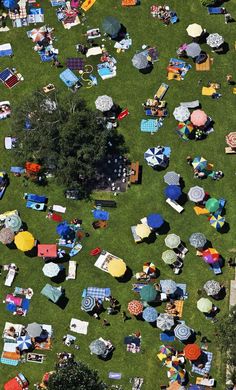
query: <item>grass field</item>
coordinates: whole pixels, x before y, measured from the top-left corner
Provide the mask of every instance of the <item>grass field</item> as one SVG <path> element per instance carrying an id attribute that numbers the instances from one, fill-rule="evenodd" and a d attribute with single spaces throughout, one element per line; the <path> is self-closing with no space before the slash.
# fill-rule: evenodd
<path id="1" fill-rule="evenodd" d="M 124 323 L 119 315 L 109 318 L 111 326 L 106 328 L 102 327 L 102 321 L 95 320 L 80 310 L 82 289 L 89 286 L 111 287 L 112 293 L 120 302 L 123 310 L 127 310 L 127 303 L 137 296 L 131 290 L 132 281 L 122 284 L 93 266 L 94 259 L 88 255 L 92 248 L 99 246 L 123 258 L 134 273 L 140 270 L 144 261 L 153 261 L 161 272 L 161 278 L 170 278 L 186 283 L 189 296 L 184 305 L 184 319 L 189 326 L 211 339 L 209 349 L 214 355 L 211 374 L 217 381 L 217 389 L 223 390 L 225 381 L 224 357 L 219 351 L 214 339 L 215 325 L 205 320 L 203 315 L 196 309 L 197 291 L 208 280 L 214 277 L 204 262 L 195 256 L 195 251 L 190 245 L 182 274 L 174 277 L 172 271 L 161 260 L 165 236 L 159 236 L 153 244 L 134 244 L 129 227 L 135 224 L 144 216 L 152 212 L 159 212 L 170 225 L 170 231 L 179 234 L 184 242 L 188 243 L 188 238 L 192 232 L 203 232 L 225 259 L 230 256 L 230 251 L 235 245 L 235 157 L 224 153 L 225 135 L 235 129 L 235 96 L 226 82 L 226 75 L 235 71 L 235 53 L 234 46 L 236 23 L 225 25 L 223 16 L 207 15 L 207 10 L 200 5 L 200 1 L 169 0 L 168 5 L 178 13 L 180 23 L 166 27 L 159 21 L 150 17 L 149 10 L 154 1 L 144 0 L 139 7 L 122 8 L 120 0 L 98 0 L 88 13 L 86 23 L 66 31 L 56 19 L 55 10 L 47 1 L 40 3 L 45 10 L 45 22 L 55 28 L 55 47 L 59 49 L 59 60 L 65 63 L 66 58 L 76 56 L 75 45 L 84 41 L 83 33 L 90 27 L 98 27 L 106 15 L 115 15 L 125 25 L 133 41 L 132 47 L 125 53 L 116 54 L 112 41 L 106 39 L 105 46 L 117 60 L 117 77 L 106 81 L 99 80 L 98 86 L 90 89 L 82 88 L 78 93 L 87 101 L 89 106 L 94 109 L 94 101 L 98 96 L 106 93 L 123 108 L 128 107 L 131 114 L 120 123 L 119 131 L 123 134 L 130 151 L 130 159 L 139 160 L 143 167 L 142 185 L 132 186 L 128 192 L 117 197 L 118 208 L 112 210 L 108 229 L 95 231 L 91 226 L 93 201 L 71 201 L 64 199 L 62 189 L 51 183 L 45 188 L 39 188 L 32 184 L 25 186 L 22 178 L 10 177 L 10 184 L 0 204 L 0 212 L 17 209 L 28 228 L 41 243 L 53 243 L 57 237 L 55 222 L 45 219 L 45 214 L 26 209 L 22 193 L 29 192 L 48 195 L 49 204 L 61 204 L 67 207 L 66 218 L 69 222 L 74 217 L 81 217 L 85 231 L 90 232 L 90 237 L 83 240 L 83 251 L 75 258 L 78 263 L 77 280 L 63 282 L 69 302 L 64 312 L 40 295 L 40 290 L 49 281 L 41 271 L 43 263 L 41 259 L 27 257 L 20 251 L 1 246 L 1 264 L 15 262 L 21 270 L 12 286 L 31 287 L 35 291 L 27 318 L 13 317 L 5 309 L 5 305 L 1 304 L 0 332 L 6 320 L 25 324 L 35 321 L 52 324 L 54 329 L 53 351 L 47 352 L 46 362 L 41 365 L 27 363 L 16 368 L 0 365 L 0 386 L 20 370 L 29 378 L 31 390 L 35 382 L 39 381 L 45 371 L 53 369 L 57 352 L 65 349 L 60 339 L 67 332 L 71 317 L 89 321 L 88 336 L 78 335 L 79 352 L 74 351 L 76 356 L 98 370 L 101 377 L 108 383 L 108 371 L 121 372 L 124 389 L 130 389 L 129 377 L 142 376 L 145 381 L 143 389 L 154 390 L 167 382 L 166 369 L 162 368 L 156 356 L 160 343 L 158 329 L 153 329 L 148 323 L 132 320 Z M 211 72 L 197 73 L 194 66 L 183 81 L 170 81 L 166 98 L 170 114 L 160 131 L 153 136 L 141 133 L 139 129 L 140 120 L 144 118 L 142 102 L 153 95 L 161 83 L 166 81 L 166 68 L 169 58 L 174 56 L 181 43 L 190 41 L 185 30 L 191 22 L 200 23 L 207 31 L 222 34 L 230 49 L 226 55 L 211 54 L 209 46 L 201 45 L 214 60 Z M 227 199 L 226 218 L 230 228 L 227 234 L 220 234 L 210 226 L 205 217 L 197 217 L 193 210 L 193 203 L 187 201 L 184 214 L 180 215 L 166 205 L 163 191 L 165 186 L 163 179 L 165 172 L 155 172 L 144 163 L 143 154 L 147 148 L 158 145 L 170 145 L 172 151 L 168 170 L 176 170 L 183 177 L 185 184 L 184 192 L 187 193 L 191 186 L 199 184 L 214 197 L 223 197 Z M 10 42 L 14 50 L 14 58 L 1 58 L 1 71 L 6 67 L 15 67 L 24 77 L 24 81 L 10 91 L 1 85 L 1 100 L 10 100 L 12 109 L 35 90 L 51 82 L 55 84 L 57 89 L 70 99 L 71 95 L 59 78 L 59 70 L 51 67 L 49 63 L 40 64 L 38 55 L 32 49 L 33 45 L 26 35 L 27 28 L 11 28 L 10 32 L 0 34 L 0 43 Z M 173 110 L 182 101 L 189 101 L 199 99 L 205 112 L 214 119 L 214 132 L 201 142 L 182 142 L 175 133 L 176 122 L 172 114 Z M 225 173 L 225 177 L 219 183 L 208 179 L 200 183 L 193 179 L 192 169 L 186 164 L 186 157 L 188 155 L 202 155 Z M 138 72 L 131 64 L 132 55 L 144 44 L 157 46 L 159 53 L 159 62 L 155 63 L 152 73 L 145 75 Z M 89 354 L 89 342 L 101 336 L 111 340 L 116 348 L 112 360 L 104 362 Z M 4 151 L 4 136 L 15 135 L 10 119 L 0 122 L 1 168 L 9 172 L 10 167 L 14 162 L 11 151 Z M 124 349 L 123 338 L 138 329 L 142 332 L 142 345 L 144 350 L 142 354 L 129 354 Z M 200 78 L 203 86 L 209 81 L 221 83 L 222 99 L 216 100 L 201 95 L 201 86 L 197 85 Z M 217 304 L 220 308 L 219 320 L 228 314 L 228 294 L 225 299 Z M 226 266 L 222 275 L 217 277 L 220 282 L 224 282 L 228 290 L 229 281 L 232 276 Z M 0 290 L 2 300 L 11 289 L 4 287 L 2 278 Z M 236 0 L 225 3 L 230 13 L 235 11 Z M 95 67 L 99 60 L 92 57 L 87 62 Z M 180 342 L 176 342 L 177 349 L 184 347 Z M 194 383 L 195 379 L 190 377 L 190 382 Z M 163 305 L 158 311 L 164 311 Z"/>

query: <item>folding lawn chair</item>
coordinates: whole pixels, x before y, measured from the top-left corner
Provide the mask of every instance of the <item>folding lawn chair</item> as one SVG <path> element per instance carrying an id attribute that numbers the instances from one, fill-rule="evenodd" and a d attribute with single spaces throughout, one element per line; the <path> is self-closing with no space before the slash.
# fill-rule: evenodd
<path id="1" fill-rule="evenodd" d="M 0 75 L 0 80 L 4 83 L 7 79 L 13 75 L 13 74 L 9 68 L 7 68 L 1 72 Z"/>
<path id="2" fill-rule="evenodd" d="M 215 14 L 224 14 L 226 13 L 226 9 L 223 7 L 209 7 L 207 8 L 208 10 L 208 14 L 212 15 Z"/>

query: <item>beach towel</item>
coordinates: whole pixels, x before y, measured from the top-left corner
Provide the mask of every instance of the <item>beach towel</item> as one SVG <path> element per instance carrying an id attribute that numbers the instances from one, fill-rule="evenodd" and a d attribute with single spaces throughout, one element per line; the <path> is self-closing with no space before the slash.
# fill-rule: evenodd
<path id="1" fill-rule="evenodd" d="M 4 84 L 5 84 L 6 87 L 10 89 L 12 88 L 20 82 L 20 81 L 16 75 L 13 75 L 11 76 L 6 80 Z"/>
<path id="2" fill-rule="evenodd" d="M 109 212 L 100 210 L 94 210 L 93 213 L 93 217 L 96 219 L 100 220 L 105 221 L 109 220 Z"/>
<path id="3" fill-rule="evenodd" d="M 86 12 L 87 11 L 93 6 L 96 1 L 97 0 L 86 0 L 82 3 L 81 8 L 82 10 Z"/>
<path id="4" fill-rule="evenodd" d="M 0 57 L 8 56 L 12 56 L 13 55 L 13 51 L 10 43 L 8 43 L 0 45 Z"/>
<path id="5" fill-rule="evenodd" d="M 87 335 L 88 327 L 89 323 L 85 321 L 77 320 L 79 319 L 72 318 L 70 322 L 70 331 L 72 331 L 81 334 Z"/>
<path id="6" fill-rule="evenodd" d="M 162 121 L 160 121 L 156 119 L 145 119 L 141 120 L 140 128 L 142 132 L 148 132 L 153 133 L 159 130 L 159 128 L 163 125 Z"/>
<path id="7" fill-rule="evenodd" d="M 160 334 L 160 340 L 163 342 L 171 342 L 175 341 L 175 336 L 173 334 L 161 333 Z"/>

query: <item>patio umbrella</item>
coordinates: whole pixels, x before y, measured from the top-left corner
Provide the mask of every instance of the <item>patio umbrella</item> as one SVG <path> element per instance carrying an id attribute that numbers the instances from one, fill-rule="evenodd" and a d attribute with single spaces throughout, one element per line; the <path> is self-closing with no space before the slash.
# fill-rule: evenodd
<path id="1" fill-rule="evenodd" d="M 234 149 L 235 147 L 236 149 L 236 132 L 230 132 L 226 137 L 226 141 L 229 146 Z"/>
<path id="2" fill-rule="evenodd" d="M 89 348 L 92 354 L 95 354 L 99 356 L 99 355 L 103 355 L 106 351 L 107 348 L 104 342 L 98 339 L 93 341 L 92 341 L 89 346 Z"/>
<path id="3" fill-rule="evenodd" d="M 197 306 L 198 310 L 204 313 L 208 313 L 211 310 L 213 305 L 211 301 L 207 298 L 200 298 L 197 302 Z"/>
<path id="4" fill-rule="evenodd" d="M 125 273 L 127 268 L 125 262 L 121 259 L 111 259 L 109 263 L 108 264 L 108 269 L 107 267 L 108 273 L 114 277 L 122 277 Z"/>
<path id="5" fill-rule="evenodd" d="M 137 300 L 131 300 L 133 301 L 129 302 L 128 306 L 128 310 L 130 314 L 134 315 L 138 315 L 142 313 L 143 311 L 143 306 L 142 302 L 141 302 Z"/>
<path id="6" fill-rule="evenodd" d="M 0 242 L 1 242 L 6 245 L 7 244 L 11 244 L 14 239 L 15 235 L 13 231 L 9 228 L 2 228 L 0 232 Z"/>
<path id="7" fill-rule="evenodd" d="M 198 37 L 202 34 L 203 30 L 201 26 L 199 24 L 195 23 L 193 23 L 188 26 L 186 30 L 189 36 L 194 38 Z"/>
<path id="8" fill-rule="evenodd" d="M 5 226 L 6 228 L 10 228 L 13 232 L 18 232 L 21 227 L 22 223 L 21 219 L 17 214 L 13 214 L 13 215 L 7 217 L 5 221 Z"/>
<path id="9" fill-rule="evenodd" d="M 144 154 L 144 158 L 149 166 L 154 167 L 158 166 L 161 167 L 165 168 L 168 165 L 169 159 L 164 153 L 164 148 L 160 146 L 156 146 L 158 147 L 149 148 Z"/>
<path id="10" fill-rule="evenodd" d="M 212 248 L 208 248 L 202 252 L 202 256 L 205 262 L 209 263 L 207 264 L 212 264 L 219 261 L 220 256 L 216 249 Z"/>
<path id="11" fill-rule="evenodd" d="M 166 313 L 160 313 L 158 317 L 156 323 L 157 327 L 163 331 L 170 330 L 174 325 L 174 317 Z"/>
<path id="12" fill-rule="evenodd" d="M 193 186 L 195 187 L 191 187 L 188 193 L 188 196 L 189 200 L 195 202 L 195 203 L 203 201 L 203 200 L 205 197 L 205 192 L 203 188 L 199 186 Z"/>
<path id="13" fill-rule="evenodd" d="M 156 265 L 155 267 L 154 263 L 150 262 L 145 262 L 143 266 L 143 272 L 144 272 L 148 275 L 153 273 L 156 272 Z"/>
<path id="14" fill-rule="evenodd" d="M 34 29 L 32 30 L 30 35 L 32 40 L 34 41 L 32 42 L 39 42 L 44 39 L 45 35 L 45 33 L 37 29 Z"/>
<path id="15" fill-rule="evenodd" d="M 139 237 L 143 239 L 149 237 L 149 236 L 151 232 L 151 231 L 150 227 L 144 224 L 138 224 L 136 227 L 136 233 Z"/>
<path id="16" fill-rule="evenodd" d="M 213 215 L 210 219 L 210 223 L 212 227 L 214 227 L 216 230 L 220 230 L 223 226 L 225 222 L 225 217 L 224 217 L 220 215 L 216 215 L 218 216 Z"/>
<path id="17" fill-rule="evenodd" d="M 203 287 L 208 296 L 212 296 L 216 295 L 221 291 L 221 287 L 220 283 L 214 280 L 210 280 L 206 282 Z"/>
<path id="18" fill-rule="evenodd" d="M 34 247 L 35 243 L 35 239 L 31 233 L 27 231 L 23 231 L 18 233 L 17 234 L 14 241 L 17 248 L 22 251 L 24 252 L 29 251 Z"/>
<path id="19" fill-rule="evenodd" d="M 175 327 L 174 331 L 175 337 L 179 339 L 181 341 L 185 341 L 189 339 L 192 333 L 191 329 L 187 326 L 184 324 L 179 324 Z"/>
<path id="20" fill-rule="evenodd" d="M 186 52 L 187 56 L 192 57 L 190 58 L 194 58 L 198 56 L 199 56 L 200 52 L 201 54 L 201 49 L 200 45 L 194 42 L 189 44 L 188 44 L 186 48 Z"/>
<path id="21" fill-rule="evenodd" d="M 184 354 L 186 358 L 193 361 L 198 359 L 201 355 L 201 350 L 199 346 L 197 344 L 193 343 L 191 344 L 187 344 L 184 348 Z"/>
<path id="22" fill-rule="evenodd" d="M 18 347 L 20 351 L 26 350 L 30 348 L 32 346 L 31 337 L 27 335 L 19 337 L 17 339 L 17 347 Z"/>
<path id="23" fill-rule="evenodd" d="M 94 297 L 90 296 L 86 296 L 86 297 L 82 299 L 82 303 L 81 305 L 82 309 L 86 312 L 89 312 L 93 310 L 96 304 L 96 301 Z"/>
<path id="24" fill-rule="evenodd" d="M 189 238 L 189 243 L 195 248 L 203 248 L 205 245 L 207 241 L 205 235 L 201 233 L 193 233 Z"/>
<path id="25" fill-rule="evenodd" d="M 180 245 L 181 241 L 180 237 L 178 235 L 171 233 L 173 234 L 168 234 L 166 238 L 165 239 L 165 244 L 168 248 L 173 249 L 177 248 Z"/>
<path id="26" fill-rule="evenodd" d="M 157 355 L 158 357 L 161 361 L 165 359 L 170 356 L 175 355 L 176 351 L 174 347 L 166 345 L 161 345 L 159 348 L 158 355 Z"/>
<path id="27" fill-rule="evenodd" d="M 176 185 L 168 185 L 165 189 L 164 191 L 166 198 L 170 198 L 172 200 L 178 200 L 182 194 L 181 187 Z"/>
<path id="28" fill-rule="evenodd" d="M 179 185 L 180 175 L 173 171 L 169 171 L 171 172 L 167 172 L 164 176 L 164 182 L 169 185 Z"/>
<path id="29" fill-rule="evenodd" d="M 212 33 L 214 34 L 209 34 L 209 35 L 206 40 L 206 43 L 212 48 L 217 48 L 223 44 L 224 42 L 224 38 L 220 35 L 217 33 Z"/>
<path id="30" fill-rule="evenodd" d="M 193 168 L 202 171 L 200 170 L 204 170 L 207 167 L 208 163 L 206 159 L 200 156 L 198 156 L 194 158 L 192 164 Z"/>
<path id="31" fill-rule="evenodd" d="M 166 265 L 167 264 L 170 265 L 174 263 L 177 259 L 177 254 L 172 250 L 167 250 L 162 253 L 162 259 Z"/>
<path id="32" fill-rule="evenodd" d="M 51 262 L 47 263 L 46 263 L 42 269 L 43 272 L 45 276 L 52 278 L 58 275 L 61 270 L 62 270 L 62 266 L 59 265 L 55 263 Z"/>
<path id="33" fill-rule="evenodd" d="M 151 285 L 150 284 L 148 285 L 143 286 L 140 292 L 140 296 L 142 300 L 147 302 L 151 302 L 155 301 L 157 296 L 157 292 L 155 288 Z"/>
<path id="34" fill-rule="evenodd" d="M 194 110 L 191 115 L 190 118 L 191 121 L 194 126 L 199 127 L 204 126 L 206 124 L 208 117 L 206 113 L 202 110 L 199 109 L 195 110 Z"/>
<path id="35" fill-rule="evenodd" d="M 191 122 L 189 121 L 185 122 L 181 122 L 179 123 L 177 128 L 176 131 L 180 137 L 184 140 L 188 141 L 189 140 L 189 136 L 192 132 L 194 129 L 194 128 Z"/>
<path id="36" fill-rule="evenodd" d="M 42 326 L 39 324 L 35 322 L 29 324 L 28 325 L 26 329 L 27 332 L 29 336 L 33 338 L 38 337 L 41 335 L 42 331 Z"/>
<path id="37" fill-rule="evenodd" d="M 147 217 L 147 223 L 149 227 L 154 229 L 159 228 L 163 225 L 164 221 L 161 215 L 159 214 L 158 214 L 152 213 L 154 214 L 149 214 Z"/>
<path id="38" fill-rule="evenodd" d="M 185 371 L 183 369 L 179 369 L 179 370 L 174 367 L 172 367 L 168 370 L 167 375 L 171 382 L 172 381 L 176 381 L 180 383 L 182 383 L 185 377 Z"/>
<path id="39" fill-rule="evenodd" d="M 178 121 L 180 122 L 184 122 L 188 120 L 190 116 L 190 112 L 188 108 L 184 106 L 180 106 L 176 107 L 173 113 L 174 118 Z"/>
<path id="40" fill-rule="evenodd" d="M 134 67 L 140 70 L 140 69 L 144 69 L 147 68 L 148 64 L 148 60 L 146 56 L 142 53 L 138 53 L 134 55 L 132 59 L 132 63 Z"/>
<path id="41" fill-rule="evenodd" d="M 95 101 L 95 105 L 98 110 L 104 112 L 111 110 L 114 104 L 112 98 L 106 95 L 101 95 L 103 96 L 99 96 Z"/>
<path id="42" fill-rule="evenodd" d="M 58 234 L 63 237 L 65 237 L 69 235 L 72 229 L 71 229 L 69 225 L 66 221 L 62 221 L 64 222 L 59 223 L 56 228 L 56 230 L 57 234 Z"/>
<path id="43" fill-rule="evenodd" d="M 161 288 L 162 292 L 168 294 L 172 294 L 176 291 L 177 287 L 176 283 L 172 280 L 170 280 L 166 279 L 168 280 L 163 280 L 161 284 Z"/>
<path id="44" fill-rule="evenodd" d="M 142 315 L 143 319 L 147 322 L 151 322 L 149 323 L 156 321 L 158 316 L 157 310 L 153 307 L 149 306 L 150 307 L 146 307 L 143 311 Z"/>
<path id="45" fill-rule="evenodd" d="M 102 27 L 105 33 L 111 36 L 112 38 L 117 36 L 121 28 L 121 25 L 119 21 L 115 18 L 111 16 L 109 16 L 105 18 L 102 23 Z"/>
<path id="46" fill-rule="evenodd" d="M 216 198 L 211 198 L 209 199 L 208 199 L 205 205 L 205 208 L 211 213 L 212 213 L 216 212 L 219 208 L 220 207 L 219 202 Z"/>

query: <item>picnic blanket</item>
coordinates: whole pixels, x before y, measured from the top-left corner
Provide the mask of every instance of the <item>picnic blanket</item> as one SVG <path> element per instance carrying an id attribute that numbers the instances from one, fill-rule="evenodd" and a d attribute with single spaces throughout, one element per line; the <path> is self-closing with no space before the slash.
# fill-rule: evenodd
<path id="1" fill-rule="evenodd" d="M 8 56 L 12 56 L 13 55 L 13 51 L 10 43 L 8 43 L 0 45 L 0 57 Z"/>
<path id="2" fill-rule="evenodd" d="M 126 350 L 128 351 L 126 352 L 139 353 L 141 351 L 141 347 L 139 346 L 134 345 L 136 344 L 127 344 Z"/>
<path id="3" fill-rule="evenodd" d="M 178 312 L 178 317 L 181 318 L 183 314 L 183 310 L 184 302 L 183 300 L 175 300 L 174 303 L 175 307 Z M 171 313 L 170 315 L 172 315 Z"/>
<path id="4" fill-rule="evenodd" d="M 163 122 L 157 119 L 142 119 L 141 122 L 140 126 L 140 130 L 143 132 L 151 132 L 149 133 L 157 132 L 162 125 L 163 127 Z"/>
<path id="5" fill-rule="evenodd" d="M 207 354 L 207 361 L 204 367 L 203 368 L 199 368 L 193 364 L 192 365 L 192 372 L 203 376 L 204 375 L 210 372 L 212 360 L 213 358 L 213 354 L 214 353 L 205 351 L 203 352 L 206 356 Z"/>
<path id="6" fill-rule="evenodd" d="M 105 221 L 109 220 L 109 212 L 101 210 L 94 210 L 93 213 L 94 218 L 100 220 Z"/>
<path id="7" fill-rule="evenodd" d="M 89 323 L 85 321 L 77 320 L 79 319 L 72 318 L 70 322 L 70 331 L 72 331 L 81 334 L 87 335 L 87 332 Z"/>
<path id="8" fill-rule="evenodd" d="M 111 294 L 111 289 L 109 288 L 103 288 L 93 287 L 89 287 L 85 289 L 84 288 L 82 296 L 84 297 L 89 296 L 99 299 L 103 300 L 106 298 L 104 297 L 109 297 Z"/>
<path id="9" fill-rule="evenodd" d="M 84 60 L 80 58 L 67 58 L 67 63 L 66 61 L 67 68 L 69 68 L 71 70 L 83 70 L 84 68 Z"/>

